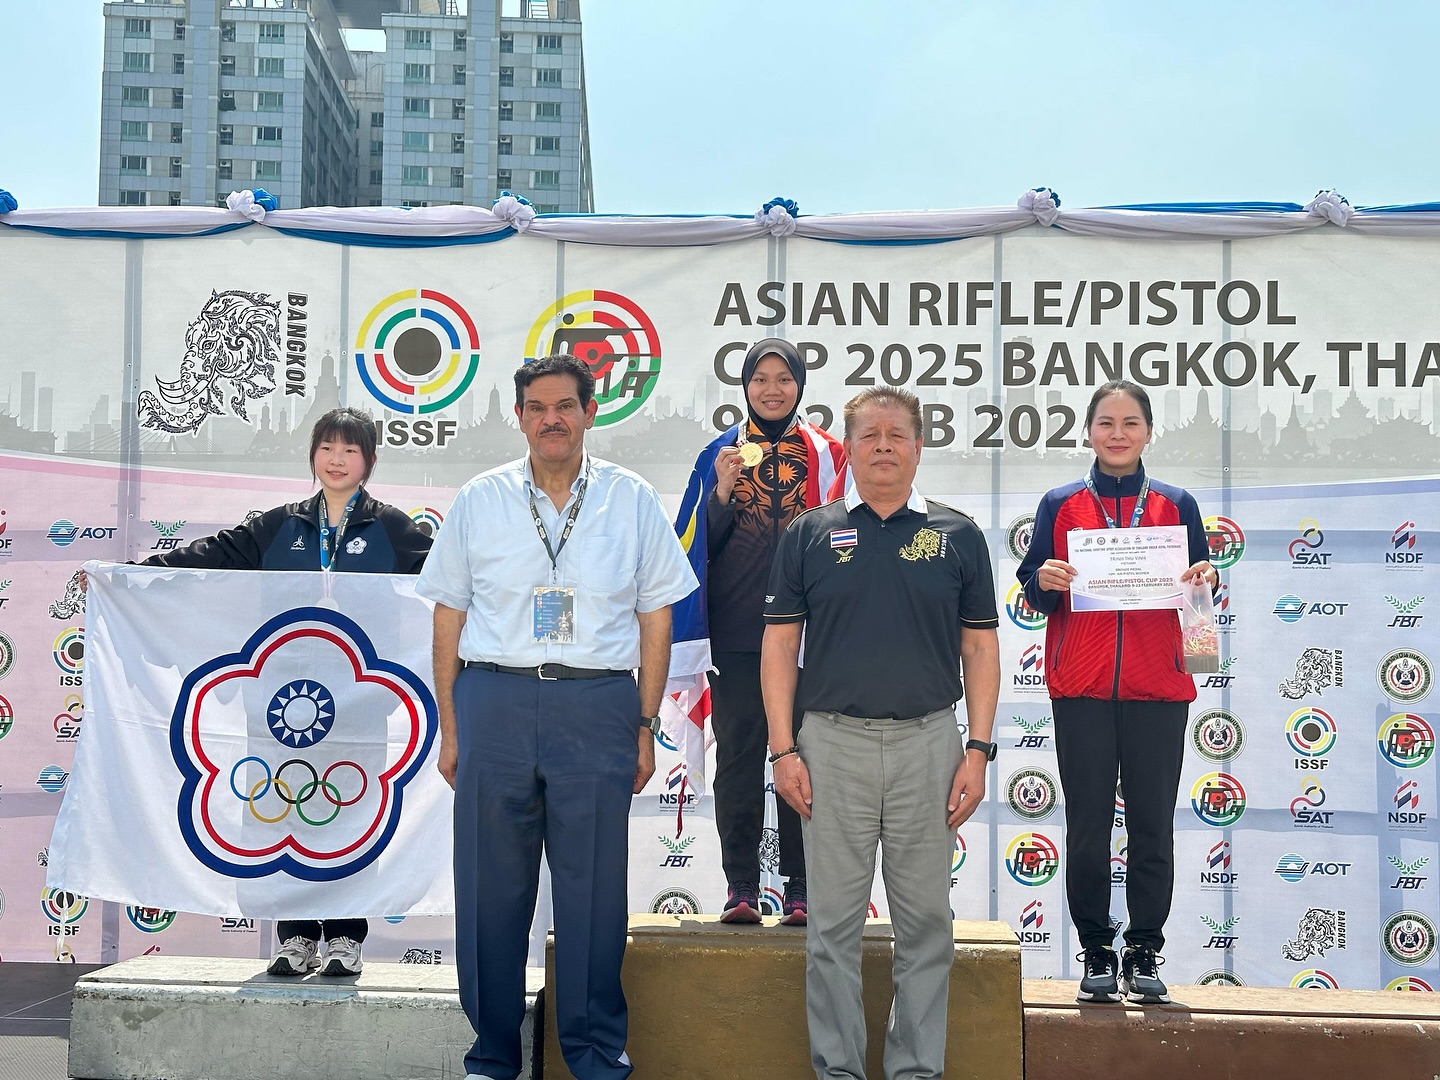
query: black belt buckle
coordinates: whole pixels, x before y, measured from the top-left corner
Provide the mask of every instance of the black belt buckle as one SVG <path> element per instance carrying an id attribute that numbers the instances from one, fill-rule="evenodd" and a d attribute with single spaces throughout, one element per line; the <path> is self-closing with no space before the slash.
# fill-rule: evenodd
<path id="1" fill-rule="evenodd" d="M 535 668 L 537 678 L 543 681 L 560 681 L 561 676 L 547 676 L 545 673 L 545 668 L 550 665 L 543 663 Z"/>

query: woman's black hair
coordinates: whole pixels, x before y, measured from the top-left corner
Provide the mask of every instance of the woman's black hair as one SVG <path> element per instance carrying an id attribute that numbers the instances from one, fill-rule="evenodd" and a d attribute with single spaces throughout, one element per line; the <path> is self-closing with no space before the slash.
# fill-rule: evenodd
<path id="1" fill-rule="evenodd" d="M 1119 379 L 1107 382 L 1096 389 L 1087 408 L 1084 425 L 1085 429 L 1089 429 L 1099 404 L 1104 398 L 1116 393 L 1124 393 L 1132 397 L 1139 405 L 1148 427 L 1153 427 L 1153 414 L 1149 395 L 1142 387 L 1128 380 Z"/>

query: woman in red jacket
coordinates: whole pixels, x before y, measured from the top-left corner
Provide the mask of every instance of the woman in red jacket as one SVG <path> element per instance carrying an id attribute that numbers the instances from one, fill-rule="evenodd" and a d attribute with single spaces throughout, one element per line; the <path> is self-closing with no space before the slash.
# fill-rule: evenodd
<path id="1" fill-rule="evenodd" d="M 1067 900 L 1081 942 L 1085 970 L 1077 997 L 1082 1001 L 1119 1001 L 1122 986 L 1131 1002 L 1156 1003 L 1170 1000 L 1157 970 L 1173 891 L 1173 821 L 1183 758 L 1188 705 L 1197 696 L 1193 680 L 1184 668 L 1180 622 L 1174 610 L 1073 611 L 1068 593 L 1077 570 L 1067 561 L 1070 531 L 1179 525 L 1186 528 L 1190 561 L 1181 581 L 1218 584 L 1197 502 L 1183 489 L 1150 479 L 1139 460 L 1152 435 L 1152 408 L 1146 391 L 1129 381 L 1114 381 L 1097 388 L 1086 414 L 1086 433 L 1097 458 L 1086 477 L 1046 492 L 1037 510 L 1032 542 L 1017 572 L 1029 605 L 1046 615 L 1046 679 L 1052 702 L 1057 760 L 1066 806 Z M 1118 965 L 1110 916 L 1109 860 L 1117 775 L 1124 793 L 1128 836 L 1125 946 Z"/>

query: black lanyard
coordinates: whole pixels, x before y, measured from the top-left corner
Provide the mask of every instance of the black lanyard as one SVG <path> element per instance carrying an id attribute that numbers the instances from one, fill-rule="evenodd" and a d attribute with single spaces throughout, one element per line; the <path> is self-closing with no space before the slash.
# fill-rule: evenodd
<path id="1" fill-rule="evenodd" d="M 1129 527 L 1135 528 L 1140 524 L 1150 487 L 1150 480 L 1147 475 L 1143 482 L 1134 507 Z M 1090 474 L 1086 473 L 1084 482 L 1097 503 L 1105 519 L 1107 528 L 1112 529 L 1120 528 L 1117 522 L 1110 516 Z"/>
<path id="2" fill-rule="evenodd" d="M 552 582 L 558 573 L 558 559 L 570 536 L 581 508 L 588 484 L 588 474 L 581 482 L 564 524 L 558 547 L 553 547 L 547 530 L 539 514 L 532 492 L 529 497 L 529 507 L 538 534 L 544 545 L 552 565 Z"/>
<path id="3" fill-rule="evenodd" d="M 335 537 L 333 555 L 329 540 L 331 533 L 327 520 L 327 509 L 323 491 L 320 496 L 317 505 L 317 518 L 320 534 L 320 565 L 322 570 L 330 571 L 332 562 L 338 559 L 339 550 L 350 515 L 358 499 L 358 488 L 346 504 L 340 520 L 334 531 Z"/>

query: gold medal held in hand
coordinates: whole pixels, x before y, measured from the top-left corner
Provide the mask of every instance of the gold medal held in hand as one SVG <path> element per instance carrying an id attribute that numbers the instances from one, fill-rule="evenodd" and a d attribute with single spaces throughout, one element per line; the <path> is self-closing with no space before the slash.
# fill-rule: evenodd
<path id="1" fill-rule="evenodd" d="M 747 442 L 739 447 L 739 455 L 742 465 L 747 468 L 752 468 L 760 463 L 763 458 L 763 451 L 758 444 Z"/>

